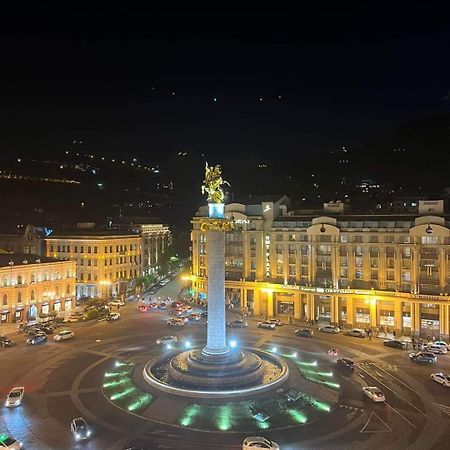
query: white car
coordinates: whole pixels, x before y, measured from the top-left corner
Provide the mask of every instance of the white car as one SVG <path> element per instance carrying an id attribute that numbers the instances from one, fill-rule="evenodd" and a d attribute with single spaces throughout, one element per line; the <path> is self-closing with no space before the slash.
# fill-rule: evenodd
<path id="1" fill-rule="evenodd" d="M 76 313 L 72 313 L 68 318 L 64 319 L 64 322 L 70 322 L 68 323 L 76 322 L 80 321 L 84 319 L 84 314 L 81 312 L 74 312 Z"/>
<path id="2" fill-rule="evenodd" d="M 55 335 L 53 339 L 58 342 L 64 340 L 70 339 L 75 337 L 75 335 L 73 331 L 69 330 L 64 330 Z"/>
<path id="3" fill-rule="evenodd" d="M 268 321 L 276 325 L 277 326 L 281 326 L 282 324 L 281 320 L 279 319 L 271 319 Z"/>
<path id="4" fill-rule="evenodd" d="M 280 450 L 279 445 L 275 442 L 267 439 L 263 437 L 255 436 L 253 437 L 248 437 L 244 439 L 242 446 L 242 450 L 253 450 L 257 449 L 276 450 Z"/>
<path id="5" fill-rule="evenodd" d="M 442 354 L 440 355 L 447 354 L 447 352 L 448 352 L 446 347 L 434 344 L 435 343 L 429 343 L 428 345 L 427 343 L 426 351 L 428 351 L 437 354 Z"/>
<path id="6" fill-rule="evenodd" d="M 115 300 L 111 300 L 113 301 L 109 302 L 109 306 L 124 306 L 125 304 L 126 303 L 122 300 L 117 299 Z"/>
<path id="7" fill-rule="evenodd" d="M 24 387 L 22 386 L 20 387 L 15 387 L 11 390 L 6 399 L 5 404 L 6 407 L 15 407 L 20 405 L 23 399 L 24 393 Z"/>
<path id="8" fill-rule="evenodd" d="M 23 444 L 22 443 L 18 441 L 10 435 L 6 434 L 0 434 L 0 449 L 18 450 L 22 449 Z"/>
<path id="9" fill-rule="evenodd" d="M 328 333 L 337 334 L 340 332 L 340 328 L 336 326 L 331 325 L 327 325 L 319 328 L 319 332 L 323 332 Z"/>
<path id="10" fill-rule="evenodd" d="M 449 351 L 450 351 L 450 344 L 444 341 L 440 340 L 438 341 L 428 343 L 431 344 L 436 345 L 444 347 Z"/>
<path id="11" fill-rule="evenodd" d="M 74 418 L 71 422 L 70 428 L 72 433 L 76 441 L 87 439 L 91 436 L 92 432 L 90 428 L 88 426 L 85 420 L 81 417 L 77 418 Z"/>
<path id="12" fill-rule="evenodd" d="M 107 321 L 113 321 L 121 319 L 121 316 L 119 312 L 112 312 L 114 313 L 109 313 L 107 317 L 106 318 Z"/>
<path id="13" fill-rule="evenodd" d="M 185 321 L 184 318 L 179 318 L 175 317 L 168 320 L 167 323 L 168 326 L 178 327 L 182 327 L 185 325 Z"/>
<path id="14" fill-rule="evenodd" d="M 432 373 L 431 376 L 432 379 L 438 383 L 441 384 L 446 387 L 450 387 L 450 374 L 438 373 Z"/>
<path id="15" fill-rule="evenodd" d="M 169 344 L 173 343 L 178 342 L 178 340 L 177 336 L 164 336 L 156 340 L 156 344 L 160 345 L 163 344 Z"/>
<path id="16" fill-rule="evenodd" d="M 371 386 L 366 386 L 362 388 L 365 395 L 375 402 L 385 402 L 385 397 L 383 393 L 379 388 Z"/>
<path id="17" fill-rule="evenodd" d="M 277 326 L 273 323 L 269 321 L 258 322 L 258 328 L 261 328 L 274 330 L 276 327 Z"/>

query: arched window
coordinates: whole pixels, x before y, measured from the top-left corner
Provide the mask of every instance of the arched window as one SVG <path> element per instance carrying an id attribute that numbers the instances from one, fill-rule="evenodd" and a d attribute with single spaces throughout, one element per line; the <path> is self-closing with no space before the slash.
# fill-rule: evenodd
<path id="1" fill-rule="evenodd" d="M 35 294 L 34 290 L 31 290 L 30 298 L 32 302 L 33 301 L 35 300 Z"/>
<path id="2" fill-rule="evenodd" d="M 17 278 L 17 283 L 18 285 L 22 284 L 22 276 L 19 275 Z"/>
<path id="3" fill-rule="evenodd" d="M 3 306 L 6 306 L 8 302 L 8 299 L 7 294 L 4 294 L 3 297 Z"/>
<path id="4" fill-rule="evenodd" d="M 70 286 L 71 285 L 67 284 L 66 289 L 66 294 L 69 295 L 70 293 Z"/>
<path id="5" fill-rule="evenodd" d="M 44 272 L 43 279 L 44 281 L 48 281 L 48 273 Z"/>
<path id="6" fill-rule="evenodd" d="M 22 293 L 20 292 L 19 291 L 17 297 L 17 301 L 18 303 L 22 302 Z"/>
<path id="7" fill-rule="evenodd" d="M 31 283 L 34 283 L 35 281 L 35 275 L 33 272 L 31 275 Z"/>
<path id="8" fill-rule="evenodd" d="M 70 269 L 67 269 L 66 272 L 66 278 L 70 278 Z"/>
<path id="9" fill-rule="evenodd" d="M 56 286 L 56 298 L 59 298 L 60 293 L 59 292 L 59 286 Z"/>

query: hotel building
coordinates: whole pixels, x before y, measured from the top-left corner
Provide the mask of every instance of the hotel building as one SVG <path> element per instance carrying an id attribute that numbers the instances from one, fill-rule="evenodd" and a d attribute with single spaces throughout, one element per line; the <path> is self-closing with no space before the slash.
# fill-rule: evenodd
<path id="1" fill-rule="evenodd" d="M 225 205 L 225 217 L 234 220 L 234 231 L 227 232 L 225 253 L 226 295 L 258 316 L 303 319 L 317 319 L 323 323 L 337 324 L 346 328 L 382 328 L 400 334 L 449 337 L 450 281 L 450 216 L 443 213 L 443 201 L 418 201 L 417 212 L 405 214 L 360 214 L 347 212 L 342 203 L 327 203 L 322 211 L 289 211 L 289 199 L 285 197 L 262 198 L 254 197 L 239 203 Z M 207 274 L 207 235 L 201 229 L 202 218 L 208 215 L 207 206 L 200 207 L 192 222 L 192 278 L 194 292 L 201 298 L 206 298 Z"/>
<path id="2" fill-rule="evenodd" d="M 74 306 L 73 301 L 75 297 L 75 279 L 76 267 L 74 261 L 61 261 L 43 256 L 27 254 L 17 254 L 0 253 L 0 324 L 31 320 L 43 315 L 69 310 Z"/>
<path id="3" fill-rule="evenodd" d="M 46 238 L 46 250 L 47 256 L 76 262 L 77 269 L 76 288 L 76 297 L 91 297 L 108 298 L 114 295 L 125 295 L 126 291 L 132 284 L 134 279 L 141 276 L 142 265 L 141 256 L 141 236 L 128 231 L 112 230 L 101 230 L 89 228 L 81 229 L 71 232 L 57 232 Z"/>

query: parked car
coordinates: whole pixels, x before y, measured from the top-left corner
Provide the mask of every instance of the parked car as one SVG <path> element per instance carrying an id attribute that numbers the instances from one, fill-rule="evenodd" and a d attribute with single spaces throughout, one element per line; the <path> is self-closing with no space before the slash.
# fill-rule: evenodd
<path id="1" fill-rule="evenodd" d="M 354 372 L 355 365 L 353 361 L 351 359 L 347 358 L 340 358 L 342 359 L 337 359 L 336 364 L 336 368 L 343 371 L 343 372 L 352 373 Z"/>
<path id="2" fill-rule="evenodd" d="M 258 322 L 258 328 L 261 328 L 275 330 L 276 326 L 275 324 L 269 321 Z"/>
<path id="3" fill-rule="evenodd" d="M 138 307 L 139 311 L 141 312 L 145 312 L 149 309 L 147 305 L 145 304 L 140 304 Z"/>
<path id="4" fill-rule="evenodd" d="M 435 345 L 434 343 L 432 344 L 428 343 L 426 349 L 427 352 L 431 352 L 437 354 L 442 354 L 440 355 L 447 354 L 448 351 L 446 347 L 445 346 Z"/>
<path id="5" fill-rule="evenodd" d="M 279 445 L 275 442 L 267 439 L 263 437 L 255 436 L 250 437 L 246 437 L 243 442 L 242 446 L 242 450 L 256 450 L 260 449 L 271 450 L 278 450 L 280 449 Z"/>
<path id="6" fill-rule="evenodd" d="M 91 436 L 92 432 L 84 418 L 80 417 L 79 418 L 75 418 L 71 421 L 70 428 L 71 432 L 76 441 L 88 439 Z"/>
<path id="7" fill-rule="evenodd" d="M 16 387 L 12 388 L 7 397 L 5 402 L 5 406 L 8 407 L 15 407 L 20 405 L 23 399 L 25 387 L 21 386 L 20 387 Z"/>
<path id="8" fill-rule="evenodd" d="M 71 330 L 63 330 L 54 336 L 53 339 L 58 342 L 65 340 L 71 339 L 75 337 L 75 335 L 73 331 Z"/>
<path id="9" fill-rule="evenodd" d="M 47 335 L 44 333 L 39 333 L 30 337 L 26 340 L 27 344 L 34 345 L 45 343 L 47 340 Z"/>
<path id="10" fill-rule="evenodd" d="M 156 341 L 156 344 L 160 345 L 163 344 L 168 344 L 178 342 L 178 340 L 177 336 L 164 336 L 160 338 L 159 337 Z"/>
<path id="11" fill-rule="evenodd" d="M 361 338 L 365 338 L 366 334 L 365 331 L 360 329 L 355 328 L 350 330 L 349 330 L 344 333 L 347 336 L 349 336 Z"/>
<path id="12" fill-rule="evenodd" d="M 450 350 L 450 344 L 444 341 L 440 340 L 439 341 L 429 342 L 434 345 L 438 345 L 444 347 L 446 347 L 449 352 Z"/>
<path id="13" fill-rule="evenodd" d="M 385 397 L 383 393 L 379 388 L 372 386 L 365 386 L 362 388 L 365 395 L 375 402 L 385 402 Z"/>
<path id="14" fill-rule="evenodd" d="M 7 336 L 6 335 L 2 335 L 1 337 L 0 335 L 0 347 L 11 347 L 14 343 L 14 341 Z"/>
<path id="15" fill-rule="evenodd" d="M 446 387 L 450 387 L 450 374 L 438 373 L 432 373 L 431 376 L 432 379 L 436 382 Z"/>
<path id="16" fill-rule="evenodd" d="M 312 337 L 314 333 L 312 332 L 314 331 L 306 328 L 302 328 L 304 329 L 299 329 L 295 330 L 295 334 L 300 337 Z"/>
<path id="17" fill-rule="evenodd" d="M 272 323 L 273 323 L 277 326 L 282 326 L 282 323 L 280 319 L 273 318 L 268 321 Z"/>
<path id="18" fill-rule="evenodd" d="M 235 320 L 231 322 L 226 323 L 228 324 L 226 325 L 231 328 L 244 328 L 248 326 L 248 324 L 246 321 L 240 320 Z"/>
<path id="19" fill-rule="evenodd" d="M 334 334 L 338 334 L 340 332 L 340 328 L 336 326 L 330 325 L 326 325 L 324 326 L 319 328 L 319 332 L 330 333 Z"/>
<path id="20" fill-rule="evenodd" d="M 0 434 L 0 447 L 1 449 L 14 450 L 18 450 L 22 449 L 23 445 L 20 441 L 18 441 L 13 437 L 11 435 L 5 434 Z"/>
<path id="21" fill-rule="evenodd" d="M 201 318 L 201 314 L 196 313 L 192 313 L 189 315 L 189 319 L 195 321 L 199 321 Z"/>
<path id="22" fill-rule="evenodd" d="M 85 319 L 84 314 L 81 312 L 74 312 L 76 313 L 72 313 L 68 318 L 63 321 L 67 323 L 77 322 Z"/>
<path id="23" fill-rule="evenodd" d="M 167 307 L 166 303 L 163 302 L 159 304 L 158 309 L 163 310 L 165 310 Z"/>
<path id="24" fill-rule="evenodd" d="M 383 345 L 386 346 L 399 349 L 405 349 L 407 348 L 407 344 L 406 342 L 395 339 L 389 339 L 383 341 Z"/>
<path id="25" fill-rule="evenodd" d="M 183 327 L 185 324 L 185 320 L 182 318 L 173 317 L 167 321 L 167 325 L 169 326 L 178 327 Z"/>
<path id="26" fill-rule="evenodd" d="M 107 321 L 113 321 L 121 319 L 121 316 L 119 312 L 112 312 L 114 313 L 109 313 L 107 317 L 106 318 Z"/>
<path id="27" fill-rule="evenodd" d="M 435 354 L 430 352 L 414 352 L 409 354 L 410 359 L 415 362 L 433 363 L 437 362 L 437 358 Z"/>
<path id="28" fill-rule="evenodd" d="M 109 306 L 124 306 L 125 304 L 126 303 L 122 300 L 118 299 L 115 299 L 110 302 L 109 301 Z"/>

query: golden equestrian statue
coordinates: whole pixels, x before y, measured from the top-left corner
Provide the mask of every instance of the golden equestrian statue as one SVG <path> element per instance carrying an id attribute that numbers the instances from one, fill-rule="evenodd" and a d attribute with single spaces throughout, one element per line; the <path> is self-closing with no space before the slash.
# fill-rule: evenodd
<path id="1" fill-rule="evenodd" d="M 205 172 L 205 178 L 203 184 L 201 188 L 202 194 L 207 193 L 208 197 L 207 199 L 209 203 L 223 203 L 224 197 L 223 189 L 220 187 L 224 184 L 230 185 L 227 181 L 223 180 L 221 174 L 221 169 L 220 165 L 213 166 L 209 167 L 206 161 Z"/>

